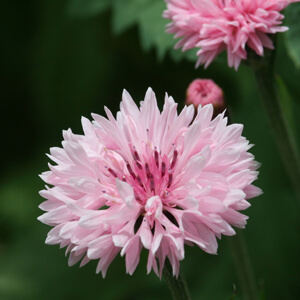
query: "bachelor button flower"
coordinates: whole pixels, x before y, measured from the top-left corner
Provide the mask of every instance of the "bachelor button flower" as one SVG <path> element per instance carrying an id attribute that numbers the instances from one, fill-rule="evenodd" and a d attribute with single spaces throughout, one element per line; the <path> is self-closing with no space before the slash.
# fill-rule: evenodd
<path id="1" fill-rule="evenodd" d="M 259 165 L 248 151 L 252 147 L 241 134 L 243 126 L 239 124 L 227 125 L 227 119 L 221 114 L 212 121 L 213 107 L 209 105 L 199 109 L 194 122 L 190 124 L 194 116 L 194 106 L 185 107 L 177 116 L 177 105 L 172 98 L 166 95 L 163 111 L 159 111 L 153 91 L 149 88 L 144 99 L 138 108 L 128 93 L 124 91 L 120 109 L 115 119 L 109 110 L 105 108 L 107 118 L 94 114 L 92 123 L 84 117 L 82 121 L 84 135 L 74 135 L 70 129 L 64 132 L 63 148 L 51 148 L 49 156 L 57 165 L 49 165 L 51 171 L 42 174 L 43 179 L 49 186 L 39 193 L 46 199 L 39 207 L 46 212 L 39 217 L 40 221 L 53 227 L 46 240 L 46 244 L 60 244 L 69 254 L 69 266 L 81 260 L 81 266 L 94 259 L 100 259 L 96 270 L 105 276 L 108 267 L 118 253 L 125 257 L 126 269 L 129 274 L 133 273 L 139 262 L 140 253 L 143 247 L 148 250 L 147 271 L 152 270 L 161 277 L 165 259 L 169 259 L 173 269 L 173 275 L 177 277 L 179 270 L 179 261 L 184 258 L 184 244 L 195 244 L 205 251 L 214 255 L 217 251 L 217 237 L 236 234 L 232 226 L 243 228 L 248 217 L 238 212 L 250 206 L 246 200 L 261 194 L 260 189 L 252 185 L 258 174 L 256 170 Z"/>
<path id="2" fill-rule="evenodd" d="M 203 64 L 207 67 L 215 58 L 218 54 L 225 50 L 227 51 L 228 61 L 228 65 L 237 69 L 242 59 L 247 59 L 247 51 L 246 46 L 252 49 L 259 55 L 263 56 L 264 48 L 274 49 L 273 44 L 269 34 L 286 31 L 288 28 L 284 26 L 280 26 L 284 17 L 280 12 L 288 5 L 293 2 L 299 2 L 299 0 L 165 0 L 167 3 L 167 9 L 162 16 L 172 21 L 167 28 L 167 33 L 174 33 L 176 38 L 183 38 L 176 44 L 176 48 L 183 48 L 183 51 L 193 48 L 201 48 L 197 53 L 198 58 L 196 66 Z"/>

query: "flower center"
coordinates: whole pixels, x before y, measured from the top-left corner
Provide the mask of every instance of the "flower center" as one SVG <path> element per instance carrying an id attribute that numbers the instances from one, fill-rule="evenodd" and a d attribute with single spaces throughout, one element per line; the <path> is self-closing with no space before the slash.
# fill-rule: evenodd
<path id="1" fill-rule="evenodd" d="M 112 168 L 106 167 L 107 171 L 109 172 L 109 176 L 125 181 L 132 186 L 136 200 L 144 207 L 135 225 L 135 232 L 137 231 L 141 224 L 143 218 L 146 217 L 151 228 L 154 228 L 156 219 L 160 219 L 163 214 L 166 217 L 174 224 L 178 227 L 178 223 L 172 214 L 168 211 L 168 207 L 174 208 L 171 202 L 171 194 L 174 184 L 174 170 L 178 160 L 178 152 L 175 145 L 173 145 L 173 152 L 170 159 L 167 155 L 162 155 L 155 147 L 150 150 L 138 152 L 134 145 L 132 148 L 132 155 L 133 159 L 130 163 L 126 162 L 126 168 L 113 170 Z"/>
<path id="2" fill-rule="evenodd" d="M 136 200 L 145 206 L 149 198 L 155 196 L 159 196 L 164 205 L 168 202 L 168 198 L 173 181 L 173 171 L 177 161 L 178 151 L 174 148 L 172 160 L 169 159 L 166 155 L 162 156 L 155 147 L 151 154 L 146 158 L 141 156 L 133 146 L 132 156 L 133 154 L 133 160 L 131 164 L 127 163 L 126 165 L 129 175 L 130 176 L 125 176 L 127 182 L 132 185 L 135 192 Z"/>
<path id="3" fill-rule="evenodd" d="M 126 182 L 132 186 L 134 191 L 135 197 L 138 202 L 143 205 L 147 205 L 149 199 L 154 196 L 159 196 L 163 205 L 167 204 L 174 179 L 173 176 L 174 169 L 177 162 L 178 152 L 174 144 L 173 146 L 173 154 L 171 160 L 168 156 L 160 154 L 155 146 L 149 153 L 145 152 L 145 156 L 140 154 L 133 145 L 132 150 L 132 155 L 133 159 L 131 163 L 127 162 L 125 170 L 115 170 L 109 167 L 106 168 L 110 176 L 117 178 Z"/>

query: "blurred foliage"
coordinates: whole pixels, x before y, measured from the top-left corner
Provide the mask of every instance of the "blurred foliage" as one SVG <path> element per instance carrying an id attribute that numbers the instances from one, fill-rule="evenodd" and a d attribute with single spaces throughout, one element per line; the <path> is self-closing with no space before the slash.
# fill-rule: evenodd
<path id="1" fill-rule="evenodd" d="M 289 6 L 285 9 L 286 17 L 286 24 L 289 28 L 289 29 L 286 34 L 286 42 L 288 53 L 289 53 L 291 58 L 295 64 L 299 69 L 300 65 L 300 42 L 299 38 L 300 32 L 300 3 L 293 3 L 295 4 Z"/>
<path id="2" fill-rule="evenodd" d="M 233 290 L 234 290 L 232 295 L 229 300 L 234 300 L 236 295 L 236 287 L 237 286 L 233 285 Z"/>
<path id="3" fill-rule="evenodd" d="M 102 12 L 106 9 L 110 7 L 111 1 L 112 0 L 100 0 L 102 1 L 96 0 L 72 0 L 73 1 L 70 1 L 69 7 L 68 9 L 71 15 L 76 16 L 89 16 L 95 14 L 101 13 Z"/>
<path id="4" fill-rule="evenodd" d="M 290 95 L 288 90 L 285 84 L 279 75 L 277 74 L 276 78 L 276 82 L 281 102 L 281 107 L 283 111 L 287 121 L 289 129 L 290 129 L 294 136 L 296 135 L 295 120 L 293 102 Z"/>
<path id="5" fill-rule="evenodd" d="M 2 4 L 0 33 L 2 38 L 1 56 L 1 123 L 2 133 L 0 202 L 0 300 L 43 299 L 107 299 L 134 300 L 169 299 L 169 293 L 164 281 L 160 281 L 153 273 L 146 275 L 146 253 L 142 253 L 141 262 L 133 276 L 126 275 L 124 258 L 119 257 L 112 263 L 105 280 L 95 274 L 96 262 L 92 262 L 82 268 L 75 266 L 69 269 L 63 250 L 43 244 L 50 228 L 35 220 L 41 213 L 37 206 L 43 201 L 37 192 L 43 188 L 43 182 L 37 175 L 47 169 L 48 160 L 44 153 L 51 147 L 60 145 L 62 129 L 72 128 L 74 132 L 81 133 L 80 116 L 89 117 L 92 111 L 103 115 L 105 104 L 115 113 L 118 109 L 122 89 L 126 88 L 137 102 L 143 98 L 148 86 L 153 87 L 162 108 L 164 93 L 168 92 L 182 105 L 188 84 L 197 77 L 211 78 L 222 87 L 234 122 L 244 123 L 244 134 L 255 146 L 252 150 L 258 161 L 262 162 L 261 173 L 256 184 L 264 190 L 264 195 L 251 201 L 252 205 L 246 212 L 250 217 L 247 227 L 244 231 L 257 281 L 263 283 L 264 299 L 298 299 L 300 292 L 299 232 L 300 228 L 299 208 L 276 149 L 258 94 L 253 74 L 247 66 L 242 65 L 237 72 L 228 68 L 224 58 L 215 62 L 206 70 L 194 68 L 195 59 L 174 50 L 166 51 L 175 42 L 170 35 L 165 34 L 163 26 L 168 22 L 162 19 L 163 1 L 129 0 L 98 1 L 34 0 L 24 1 L 4 0 Z M 238 278 L 235 271 L 227 237 L 223 237 L 219 244 L 219 254 L 215 256 L 207 254 L 197 247 L 186 247 L 186 259 L 180 263 L 194 299 L 231 299 L 233 283 L 237 288 L 234 300 L 243 299 Z M 299 134 L 300 119 L 296 117 L 300 107 L 299 71 L 287 54 L 285 42 L 288 33 L 278 34 L 276 69 L 293 102 L 289 113 L 294 121 L 295 131 Z M 82 11 L 85 18 L 78 18 L 78 12 Z M 73 17 L 72 12 L 77 12 L 77 17 Z M 174 62 L 175 57 L 182 58 Z"/>
<path id="6" fill-rule="evenodd" d="M 111 8 L 112 12 L 112 28 L 114 33 L 120 34 L 136 24 L 139 29 L 140 41 L 142 48 L 146 51 L 154 47 L 160 60 L 164 58 L 168 50 L 172 49 L 176 42 L 171 34 L 166 34 L 164 28 L 171 21 L 162 18 L 163 11 L 166 9 L 165 1 L 159 0 L 111 0 L 107 1 L 99 0 L 70 0 L 68 11 L 71 16 L 84 18 L 90 16 L 101 13 L 106 9 Z M 174 60 L 178 60 L 185 58 L 195 62 L 196 56 L 196 50 L 190 50 L 183 53 L 178 51 L 173 51 L 169 53 Z"/>

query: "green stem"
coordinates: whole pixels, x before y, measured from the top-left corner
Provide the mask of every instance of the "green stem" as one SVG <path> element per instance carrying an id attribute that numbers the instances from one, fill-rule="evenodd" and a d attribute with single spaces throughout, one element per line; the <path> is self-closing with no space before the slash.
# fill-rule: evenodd
<path id="1" fill-rule="evenodd" d="M 250 259 L 247 249 L 247 246 L 244 238 L 244 234 L 242 230 L 236 229 L 237 233 L 234 237 L 230 237 L 229 242 L 235 266 L 238 276 L 241 287 L 243 299 L 248 300 L 257 300 L 257 287 L 255 278 Z M 228 115 L 228 121 L 231 115 L 227 109 Z M 229 123 L 230 125 L 230 120 Z"/>
<path id="2" fill-rule="evenodd" d="M 274 53 L 266 51 L 265 56 L 261 57 L 253 54 L 250 58 L 250 63 L 253 69 L 265 108 L 268 114 L 270 124 L 274 134 L 286 171 L 290 179 L 299 201 L 300 201 L 300 165 L 298 153 L 295 140 L 286 120 L 281 105 L 280 97 L 276 85 L 276 81 L 274 69 Z"/>
<path id="3" fill-rule="evenodd" d="M 173 300 L 190 300 L 190 294 L 185 280 L 181 272 L 179 273 L 178 278 L 174 277 L 172 273 L 172 267 L 168 259 L 166 259 L 165 264 L 163 270 L 163 276 L 166 281 L 170 291 L 172 295 Z"/>
<path id="4" fill-rule="evenodd" d="M 257 287 L 254 274 L 248 254 L 246 245 L 242 231 L 238 231 L 236 236 L 230 237 L 229 241 L 231 249 L 231 251 L 233 254 L 234 261 L 238 275 L 241 286 L 242 294 L 244 299 L 254 300 L 257 299 Z"/>

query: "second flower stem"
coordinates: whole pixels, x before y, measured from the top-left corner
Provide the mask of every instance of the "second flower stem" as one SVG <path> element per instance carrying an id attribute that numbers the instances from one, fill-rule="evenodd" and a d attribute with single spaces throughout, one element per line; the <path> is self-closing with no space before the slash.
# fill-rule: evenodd
<path id="1" fill-rule="evenodd" d="M 263 103 L 268 114 L 269 122 L 273 131 L 285 168 L 290 179 L 298 199 L 300 202 L 300 162 L 295 139 L 289 127 L 283 111 L 278 90 L 277 91 L 274 67 L 274 53 L 266 53 L 264 57 L 260 57 L 256 55 L 252 56 L 250 61 L 256 78 Z"/>
<path id="2" fill-rule="evenodd" d="M 251 264 L 243 234 L 243 232 L 238 230 L 236 236 L 229 238 L 229 241 L 234 261 L 241 286 L 242 293 L 243 299 L 248 300 L 253 300 L 257 299 L 257 287 L 255 279 L 253 270 Z"/>

